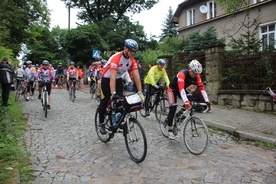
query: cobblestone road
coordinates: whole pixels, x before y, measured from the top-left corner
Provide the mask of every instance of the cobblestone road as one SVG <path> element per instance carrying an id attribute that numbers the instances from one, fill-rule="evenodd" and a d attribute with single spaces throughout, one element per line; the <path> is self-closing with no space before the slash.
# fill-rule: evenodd
<path id="1" fill-rule="evenodd" d="M 70 101 L 66 90 L 53 89 L 52 94 L 52 101 L 51 105 L 52 109 L 49 113 L 47 118 L 44 117 L 41 104 L 37 99 L 22 103 L 24 107 L 23 111 L 27 115 L 28 119 L 29 128 L 25 136 L 28 151 L 30 152 L 36 178 L 33 184 L 47 184 L 51 183 L 56 184 L 62 183 L 66 184 L 119 183 L 198 183 L 249 183 L 253 184 L 261 183 L 265 183 L 269 184 L 276 183 L 276 151 L 260 148 L 244 143 L 240 144 L 233 141 L 228 135 L 216 134 L 211 134 L 211 142 L 204 154 L 197 156 L 190 154 L 183 144 L 182 137 L 177 136 L 175 141 L 170 141 L 163 137 L 159 129 L 158 125 L 154 120 L 154 114 L 147 118 L 137 116 L 144 128 L 146 133 L 148 144 L 148 153 L 146 158 L 143 163 L 137 164 L 130 159 L 125 146 L 123 136 L 119 133 L 107 144 L 101 142 L 97 137 L 94 126 L 94 114 L 97 107 L 95 101 L 91 100 L 87 90 L 77 91 L 77 97 L 74 103 Z"/>

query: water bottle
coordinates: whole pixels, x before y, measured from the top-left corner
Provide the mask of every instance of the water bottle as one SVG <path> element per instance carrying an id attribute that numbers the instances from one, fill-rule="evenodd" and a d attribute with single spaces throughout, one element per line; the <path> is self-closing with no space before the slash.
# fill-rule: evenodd
<path id="1" fill-rule="evenodd" d="M 117 114 L 116 112 L 116 123 L 118 123 L 122 115 L 119 111 Z"/>
<path id="2" fill-rule="evenodd" d="M 114 111 L 112 111 L 111 118 L 112 124 L 115 128 L 116 126 L 116 115 Z"/>

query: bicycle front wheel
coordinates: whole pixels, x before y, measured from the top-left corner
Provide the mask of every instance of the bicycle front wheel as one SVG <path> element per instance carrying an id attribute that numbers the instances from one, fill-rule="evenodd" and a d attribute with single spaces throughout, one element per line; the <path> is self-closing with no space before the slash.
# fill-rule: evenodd
<path id="1" fill-rule="evenodd" d="M 94 118 L 95 123 L 95 127 L 98 138 L 103 142 L 106 143 L 111 139 L 111 135 L 109 133 L 103 134 L 100 133 L 100 127 L 101 129 L 99 122 L 99 108 L 97 108 L 95 115 L 95 120 Z M 106 116 L 105 121 L 105 123 L 108 122 L 108 116 Z"/>
<path id="2" fill-rule="evenodd" d="M 143 103 L 142 109 L 139 111 L 141 116 L 143 117 L 147 117 L 145 106 L 145 103 Z M 151 109 L 152 103 L 151 104 L 152 99 L 151 95 L 150 98 L 148 102 L 148 108 Z"/>
<path id="3" fill-rule="evenodd" d="M 47 92 L 44 92 L 43 95 L 43 102 L 44 108 L 43 106 L 44 109 L 45 117 L 47 117 L 47 113 L 48 107 L 47 108 L 48 103 L 47 105 L 48 98 L 47 100 L 48 96 Z"/>
<path id="4" fill-rule="evenodd" d="M 159 119 L 160 116 L 160 112 L 161 114 L 163 107 L 164 109 L 167 101 L 167 99 L 165 98 L 161 98 L 158 104 L 156 104 L 155 109 L 155 116 L 158 123 L 160 123 L 160 117 Z"/>
<path id="5" fill-rule="evenodd" d="M 72 86 L 71 91 L 71 98 L 70 98 L 72 102 L 74 102 L 76 97 L 75 94 L 75 90 L 76 90 L 74 86 Z"/>
<path id="6" fill-rule="evenodd" d="M 209 141 L 209 138 L 208 129 L 204 122 L 198 118 L 194 117 L 191 117 L 187 122 L 184 127 L 183 132 L 184 143 L 187 148 L 189 151 L 191 153 L 195 155 L 199 155 L 203 153 L 206 149 Z"/>
<path id="7" fill-rule="evenodd" d="M 168 126 L 167 121 L 165 121 L 168 115 L 169 109 L 169 107 L 165 107 L 160 111 L 159 116 L 159 121 L 160 129 L 164 137 L 165 136 L 167 139 L 168 137 Z"/>
<path id="8" fill-rule="evenodd" d="M 144 130 L 142 126 L 138 120 L 134 118 L 129 118 L 127 125 L 124 130 L 126 134 L 125 137 L 125 142 L 127 150 L 131 158 L 134 162 L 139 163 L 143 162 L 146 156 L 147 152 L 147 143 L 146 136 Z"/>

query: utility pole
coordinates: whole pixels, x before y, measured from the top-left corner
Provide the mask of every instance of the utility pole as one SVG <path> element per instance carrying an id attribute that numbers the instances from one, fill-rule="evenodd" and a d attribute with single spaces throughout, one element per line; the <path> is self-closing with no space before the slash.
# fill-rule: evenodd
<path id="1" fill-rule="evenodd" d="M 68 8 L 68 30 L 70 30 L 70 12 L 71 4 L 71 0 L 67 0 L 66 5 Z"/>

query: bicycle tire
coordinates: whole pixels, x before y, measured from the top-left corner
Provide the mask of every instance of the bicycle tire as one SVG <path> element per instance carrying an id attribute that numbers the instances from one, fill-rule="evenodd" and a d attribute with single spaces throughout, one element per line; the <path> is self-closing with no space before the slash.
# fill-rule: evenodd
<path id="1" fill-rule="evenodd" d="M 22 85 L 21 82 L 17 88 L 17 91 L 15 96 L 15 100 L 18 101 L 22 92 Z"/>
<path id="2" fill-rule="evenodd" d="M 134 118 L 129 118 L 128 121 L 127 126 L 125 126 L 124 130 L 126 134 L 125 137 L 125 142 L 127 150 L 131 158 L 134 162 L 139 163 L 143 162 L 146 156 L 147 152 L 147 141 L 146 136 L 144 130 L 142 126 L 138 120 Z M 140 144 L 136 145 L 138 144 L 136 143 L 142 143 Z M 138 134 L 139 132 L 139 136 Z"/>
<path id="3" fill-rule="evenodd" d="M 146 103 L 143 103 L 142 107 L 143 108 L 139 111 L 141 116 L 143 117 L 147 117 L 146 113 L 145 104 Z M 150 98 L 148 102 L 150 103 L 148 105 L 149 109 L 151 109 L 152 103 L 152 96 L 150 96 Z"/>
<path id="4" fill-rule="evenodd" d="M 45 117 L 47 117 L 47 111 L 48 109 L 47 104 L 48 106 L 47 101 L 48 96 L 47 93 L 49 92 L 45 91 L 43 92 L 43 96 L 44 100 L 43 98 L 44 109 Z"/>
<path id="5" fill-rule="evenodd" d="M 95 99 L 97 105 L 101 104 L 100 103 L 101 97 L 98 97 L 98 95 Z"/>
<path id="6" fill-rule="evenodd" d="M 25 86 L 24 93 L 23 97 L 24 95 L 24 99 L 27 99 L 27 90 Z"/>
<path id="7" fill-rule="evenodd" d="M 72 85 L 71 90 L 71 101 L 74 102 L 75 100 L 75 89 L 74 85 Z"/>
<path id="8" fill-rule="evenodd" d="M 101 134 L 100 132 L 99 117 L 99 109 L 97 108 L 95 115 L 95 120 L 94 118 L 95 123 L 95 127 L 98 138 L 103 142 L 106 143 L 111 139 L 111 135 L 107 133 L 108 134 Z M 106 116 L 105 121 L 106 123 L 109 122 L 108 116 Z"/>
<path id="9" fill-rule="evenodd" d="M 167 117 L 169 111 L 169 107 L 164 107 L 159 114 L 159 120 L 160 118 L 159 126 L 160 124 L 160 129 L 164 137 L 168 138 L 168 125 L 166 121 L 165 123 L 165 120 Z"/>
<path id="10" fill-rule="evenodd" d="M 160 99 L 160 100 L 158 104 L 156 104 L 155 109 L 155 116 L 158 123 L 160 123 L 160 120 L 159 115 L 163 108 L 165 108 L 166 104 L 167 98 L 163 98 L 165 97 L 161 98 Z"/>
<path id="11" fill-rule="evenodd" d="M 94 98 L 96 91 L 96 87 L 95 83 L 93 83 L 90 89 L 91 98 Z"/>
<path id="12" fill-rule="evenodd" d="M 199 155 L 203 153 L 206 149 L 208 145 L 209 139 L 208 129 L 204 122 L 200 119 L 196 117 L 191 117 L 184 126 L 183 133 L 184 143 L 189 152 L 195 155 Z"/>

